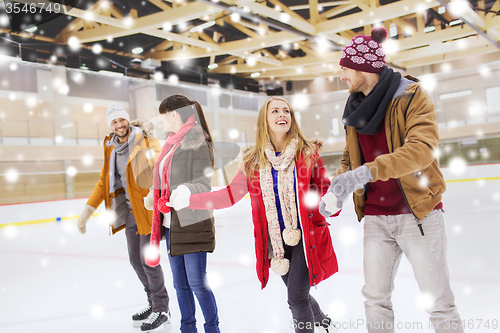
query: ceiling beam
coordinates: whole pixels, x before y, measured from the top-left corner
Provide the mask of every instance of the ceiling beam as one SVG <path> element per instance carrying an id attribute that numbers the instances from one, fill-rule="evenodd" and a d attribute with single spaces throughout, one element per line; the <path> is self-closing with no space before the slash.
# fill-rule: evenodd
<path id="1" fill-rule="evenodd" d="M 480 35 L 488 41 L 492 45 L 500 50 L 500 44 L 493 38 L 489 36 L 487 32 L 486 32 L 482 29 L 486 24 L 486 22 L 484 22 L 484 26 L 480 28 L 473 19 L 473 17 L 469 19 L 469 14 L 465 13 L 460 15 L 461 19 L 469 26 L 473 29 Z M 438 0 L 438 2 L 444 6 L 448 11 L 449 9 L 449 2 L 446 0 Z M 468 12 L 470 9 L 471 13 L 471 14 L 475 14 L 478 15 L 470 8 L 468 8 Z M 478 18 L 483 21 L 481 17 Z"/>
<path id="2" fill-rule="evenodd" d="M 317 30 L 317 34 L 327 35 L 347 30 L 350 30 L 367 25 L 374 24 L 382 21 L 386 21 L 394 18 L 403 16 L 417 12 L 417 11 L 435 7 L 440 5 L 438 1 L 433 0 L 416 4 L 414 0 L 404 0 L 394 3 L 370 9 L 370 12 L 366 11 L 349 15 L 332 20 L 322 22 L 316 25 Z"/>
<path id="3" fill-rule="evenodd" d="M 345 1 L 340 1 L 326 2 L 322 2 L 321 5 L 323 7 L 337 6 L 342 5 L 350 4 L 353 2 L 349 0 Z M 300 10 L 309 9 L 310 4 L 303 4 L 305 5 L 300 5 L 290 6 L 289 8 L 292 10 Z"/>
<path id="4" fill-rule="evenodd" d="M 310 23 L 314 25 L 318 23 L 319 21 L 318 2 L 318 0 L 309 0 L 309 7 L 310 19 Z"/>
<path id="5" fill-rule="evenodd" d="M 217 10 L 210 6 L 199 2 L 195 2 L 187 5 L 141 17 L 131 21 L 130 26 L 127 26 L 126 21 L 111 18 L 100 15 L 94 15 L 93 21 L 109 25 L 98 28 L 85 31 L 80 31 L 65 35 L 61 42 L 66 42 L 70 37 L 75 36 L 83 43 L 103 40 L 109 37 L 117 38 L 133 34 L 142 33 L 149 30 L 160 28 L 167 22 L 173 25 L 189 21 L 205 15 L 214 14 Z M 174 39 L 178 35 L 164 30 L 166 38 Z M 74 12 L 78 8 L 74 8 L 66 13 L 68 15 L 77 17 Z M 22 2 L 27 0 L 18 0 Z M 176 41 L 183 42 L 181 40 Z"/>
<path id="6" fill-rule="evenodd" d="M 331 17 L 339 15 L 345 12 L 357 7 L 355 4 L 350 3 L 350 0 L 348 4 L 342 6 L 338 6 L 323 13 L 319 15 L 319 19 L 320 21 L 324 21 Z"/>
<path id="7" fill-rule="evenodd" d="M 274 9 L 262 4 L 255 2 L 250 2 L 243 0 L 245 1 L 239 1 L 239 3 L 242 3 L 242 6 L 249 8 L 252 12 L 257 14 L 262 15 L 275 20 L 278 22 L 283 22 L 282 13 Z M 311 24 L 302 18 L 297 18 L 297 16 L 293 16 L 289 15 L 289 19 L 286 24 L 308 34 L 315 34 L 315 27 Z M 261 22 L 267 24 L 270 22 Z M 280 30 L 284 29 L 282 26 Z"/>
<path id="8" fill-rule="evenodd" d="M 392 62 L 397 65 L 402 64 L 408 61 L 417 59 L 426 58 L 436 55 L 443 55 L 449 53 L 460 51 L 466 49 L 473 48 L 487 44 L 488 42 L 483 39 L 476 36 L 472 36 L 472 37 L 451 41 L 444 43 L 437 44 L 433 44 L 429 46 L 416 49 L 409 50 L 403 51 L 397 53 L 391 57 Z"/>
<path id="9" fill-rule="evenodd" d="M 228 11 L 232 13 L 237 13 L 242 17 L 244 17 L 250 20 L 255 20 L 268 26 L 284 32 L 288 32 L 300 36 L 304 39 L 314 39 L 315 36 L 305 31 L 311 29 L 315 30 L 314 26 L 310 25 L 307 21 L 304 23 L 292 17 L 289 19 L 297 24 L 302 28 L 306 30 L 300 30 L 297 28 L 288 24 L 283 23 L 278 17 L 278 20 L 270 17 L 280 14 L 276 11 L 266 6 L 254 3 L 253 1 L 243 0 L 238 1 L 242 6 L 260 13 L 266 13 L 265 16 L 272 15 L 268 17 L 264 17 L 247 11 L 242 8 L 235 5 L 231 5 L 219 1 L 215 2 L 208 0 L 199 0 L 197 1 L 214 6 L 222 10 Z"/>
<path id="10" fill-rule="evenodd" d="M 271 3 L 276 6 L 279 6 L 283 12 L 288 14 L 292 17 L 294 17 L 305 22 L 306 22 L 303 17 L 302 17 L 288 7 L 278 0 L 269 0 L 270 2 Z"/>
<path id="11" fill-rule="evenodd" d="M 318 54 L 310 56 L 301 57 L 297 58 L 290 58 L 282 61 L 281 65 L 278 67 L 270 67 L 262 64 L 258 64 L 250 68 L 246 65 L 233 65 L 219 66 L 215 71 L 219 73 L 232 73 L 236 70 L 236 73 L 244 73 L 267 71 L 279 70 L 289 68 L 294 68 L 308 66 L 319 65 L 333 63 L 337 63 L 340 59 L 341 55 L 341 51 L 336 51 L 334 52 L 329 52 L 322 54 Z"/>
<path id="12" fill-rule="evenodd" d="M 287 43 L 292 43 L 303 40 L 304 38 L 288 32 L 283 31 L 273 34 L 229 42 L 223 43 L 218 50 L 214 50 L 208 51 L 204 49 L 195 49 L 187 51 L 172 51 L 156 53 L 154 57 L 155 59 L 167 61 L 181 59 L 181 58 L 188 59 L 207 57 L 213 55 L 221 55 L 235 53 L 233 52 L 251 51 L 265 47 L 278 46 Z"/>
<path id="13" fill-rule="evenodd" d="M 442 63 L 465 58 L 494 52 L 500 56 L 500 53 L 497 48 L 496 48 L 490 44 L 485 45 L 470 49 L 457 51 L 438 55 L 432 56 L 425 58 L 418 59 L 412 60 L 402 63 L 405 68 L 410 68 L 431 65 Z"/>
<path id="14" fill-rule="evenodd" d="M 159 8 L 165 11 L 171 9 L 171 6 L 166 3 L 164 2 L 166 1 L 158 0 L 147 0 Z"/>

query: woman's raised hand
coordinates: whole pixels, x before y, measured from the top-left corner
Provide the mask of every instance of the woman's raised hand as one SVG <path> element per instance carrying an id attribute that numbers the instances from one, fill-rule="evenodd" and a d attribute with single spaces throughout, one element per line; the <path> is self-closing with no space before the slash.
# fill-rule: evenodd
<path id="1" fill-rule="evenodd" d="M 166 203 L 166 205 L 173 208 L 177 211 L 182 209 L 188 207 L 190 203 L 191 190 L 187 186 L 183 185 L 179 185 L 174 191 L 172 191 L 170 198 L 170 202 Z"/>

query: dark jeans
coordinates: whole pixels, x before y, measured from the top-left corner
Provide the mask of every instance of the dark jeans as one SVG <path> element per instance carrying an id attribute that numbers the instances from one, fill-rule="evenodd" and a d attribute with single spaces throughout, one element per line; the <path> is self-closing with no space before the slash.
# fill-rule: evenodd
<path id="1" fill-rule="evenodd" d="M 295 327 L 295 332 L 299 333 L 314 333 L 314 323 L 326 323 L 327 317 L 322 311 L 318 303 L 310 294 L 309 272 L 306 263 L 302 238 L 297 245 L 292 247 L 284 244 L 285 256 L 290 262 L 289 272 L 285 275 L 281 277 L 287 287 L 288 302 L 293 318 L 293 327 Z"/>
<path id="2" fill-rule="evenodd" d="M 173 279 L 174 288 L 175 288 L 181 314 L 181 325 L 180 329 L 182 333 L 197 333 L 195 311 L 195 306 L 193 292 L 199 303 L 205 319 L 204 329 L 206 333 L 220 333 L 219 326 L 218 312 L 215 298 L 213 293 L 207 284 L 206 273 L 207 252 L 198 252 L 171 257 L 169 252 L 169 258 Z M 167 244 L 167 249 L 170 249 L 169 229 L 165 227 L 165 233 Z"/>
<path id="3" fill-rule="evenodd" d="M 148 266 L 145 262 L 143 248 L 150 243 L 150 235 L 139 235 L 133 212 L 127 215 L 126 230 L 126 235 L 129 257 L 130 262 L 140 280 L 143 285 L 146 292 L 149 304 L 151 305 L 154 312 L 169 311 L 169 297 L 164 284 L 164 277 L 162 269 L 160 265 L 153 267 Z"/>

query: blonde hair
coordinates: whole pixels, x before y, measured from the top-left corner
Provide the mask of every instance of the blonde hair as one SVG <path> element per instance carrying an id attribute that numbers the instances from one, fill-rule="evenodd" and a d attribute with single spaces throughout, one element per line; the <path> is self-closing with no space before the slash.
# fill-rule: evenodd
<path id="1" fill-rule="evenodd" d="M 265 152 L 266 144 L 270 141 L 269 128 L 267 119 L 269 103 L 276 100 L 286 103 L 290 111 L 291 121 L 291 125 L 290 129 L 287 133 L 284 148 L 284 150 L 293 139 L 297 139 L 295 158 L 299 157 L 303 152 L 307 156 L 316 152 L 321 145 L 318 141 L 314 142 L 307 139 L 303 135 L 295 117 L 294 111 L 290 103 L 282 97 L 273 97 L 268 99 L 260 109 L 257 120 L 256 145 L 245 151 L 240 169 L 244 171 L 248 178 L 257 170 L 263 167 L 269 162 Z M 306 159 L 307 166 L 310 167 L 310 159 Z"/>

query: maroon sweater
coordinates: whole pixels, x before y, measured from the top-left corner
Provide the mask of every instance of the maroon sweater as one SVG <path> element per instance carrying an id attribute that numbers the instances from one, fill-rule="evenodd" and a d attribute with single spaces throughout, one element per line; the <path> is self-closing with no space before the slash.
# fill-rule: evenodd
<path id="1" fill-rule="evenodd" d="M 411 213 L 406 202 L 399 184 L 396 178 L 391 178 L 386 181 L 377 181 L 368 183 L 364 213 L 366 215 L 395 215 Z M 380 133 L 375 135 L 366 135 L 358 133 L 358 139 L 365 163 L 372 162 L 380 155 L 389 153 L 385 130 L 384 122 Z M 442 203 L 439 203 L 434 209 L 442 209 Z"/>

